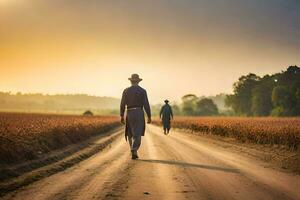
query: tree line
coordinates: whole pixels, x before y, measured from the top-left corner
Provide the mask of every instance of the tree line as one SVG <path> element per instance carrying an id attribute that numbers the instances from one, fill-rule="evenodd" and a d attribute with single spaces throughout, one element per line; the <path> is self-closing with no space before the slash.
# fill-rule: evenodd
<path id="1" fill-rule="evenodd" d="M 290 66 L 284 71 L 271 75 L 266 75 L 262 77 L 252 73 L 240 77 L 237 82 L 234 83 L 233 88 L 234 89 L 233 94 L 226 96 L 225 102 L 226 106 L 227 106 L 233 110 L 235 115 L 250 116 L 300 116 L 300 68 L 297 66 Z"/>
<path id="2" fill-rule="evenodd" d="M 185 95 L 180 99 L 182 100 L 180 104 L 174 103 L 172 104 L 174 115 L 199 116 L 214 116 L 218 115 L 251 116 L 300 116 L 300 68 L 297 66 L 290 66 L 284 71 L 270 75 L 266 75 L 262 77 L 252 73 L 240 77 L 233 85 L 233 94 L 226 95 L 222 94 L 208 97 L 202 96 L 199 97 L 194 94 L 189 94 Z M 155 114 L 159 113 L 161 105 L 156 105 L 151 108 Z"/>
<path id="3" fill-rule="evenodd" d="M 223 103 L 226 96 L 225 94 L 221 94 L 214 96 L 209 97 L 201 96 L 199 97 L 194 94 L 186 94 L 181 98 L 181 102 L 180 104 L 176 103 L 171 103 L 172 108 L 174 115 L 193 116 L 215 116 L 220 114 L 224 114 L 224 107 Z M 152 111 L 154 115 L 158 115 L 159 112 L 162 105 L 160 104 L 152 106 Z"/>

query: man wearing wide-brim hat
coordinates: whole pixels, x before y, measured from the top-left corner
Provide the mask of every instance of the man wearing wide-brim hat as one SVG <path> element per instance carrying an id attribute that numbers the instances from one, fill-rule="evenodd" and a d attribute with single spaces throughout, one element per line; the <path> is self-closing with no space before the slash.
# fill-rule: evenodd
<path id="1" fill-rule="evenodd" d="M 163 126 L 164 134 L 168 134 L 170 130 L 171 126 L 170 125 L 170 120 L 173 119 L 173 114 L 171 106 L 169 104 L 169 100 L 166 99 L 164 102 L 165 102 L 165 105 L 162 106 L 160 113 L 160 115 L 159 115 L 162 120 Z"/>
<path id="2" fill-rule="evenodd" d="M 146 90 L 139 86 L 139 82 L 142 81 L 138 74 L 132 74 L 129 79 L 131 83 L 131 87 L 126 88 L 123 92 L 120 106 L 120 110 L 121 122 L 125 124 L 124 114 L 127 110 L 126 119 L 125 138 L 128 139 L 132 155 L 132 159 L 137 159 L 138 155 L 137 153 L 139 148 L 141 144 L 141 139 L 145 132 L 145 124 L 144 109 L 148 117 L 147 123 L 151 123 L 151 112 L 149 103 Z"/>

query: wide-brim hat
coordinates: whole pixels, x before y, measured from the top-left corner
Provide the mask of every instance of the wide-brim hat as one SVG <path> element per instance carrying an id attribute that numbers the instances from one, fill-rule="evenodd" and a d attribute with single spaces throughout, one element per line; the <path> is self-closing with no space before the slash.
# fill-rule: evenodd
<path id="1" fill-rule="evenodd" d="M 163 102 L 168 103 L 170 101 L 167 99 Z"/>
<path id="2" fill-rule="evenodd" d="M 134 82 L 139 82 L 143 80 L 143 79 L 140 78 L 138 74 L 132 74 L 130 78 L 127 79 Z"/>

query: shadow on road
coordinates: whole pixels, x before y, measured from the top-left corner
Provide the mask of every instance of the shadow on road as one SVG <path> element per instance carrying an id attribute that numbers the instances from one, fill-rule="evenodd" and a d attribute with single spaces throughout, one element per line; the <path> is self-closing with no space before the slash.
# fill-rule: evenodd
<path id="1" fill-rule="evenodd" d="M 187 163 L 178 161 L 167 160 L 163 160 L 145 159 L 140 159 L 136 161 L 155 163 L 162 164 L 173 165 L 185 167 L 193 167 L 205 169 L 214 170 L 222 171 L 232 173 L 239 173 L 241 172 L 237 169 L 230 168 L 226 168 L 214 166 L 204 165 L 191 163 Z"/>

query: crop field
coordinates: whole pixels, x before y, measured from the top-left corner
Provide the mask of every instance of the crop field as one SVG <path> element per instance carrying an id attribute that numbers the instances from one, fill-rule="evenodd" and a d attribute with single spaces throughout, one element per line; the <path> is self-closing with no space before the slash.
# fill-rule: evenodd
<path id="1" fill-rule="evenodd" d="M 176 119 L 171 122 L 173 128 L 187 129 L 188 130 L 196 133 L 211 134 L 228 137 L 233 137 L 243 142 L 251 142 L 261 144 L 282 145 L 286 146 L 291 150 L 295 150 L 299 148 L 300 142 L 300 118 L 272 118 L 268 117 L 264 118 L 255 118 L 233 117 L 176 117 Z M 161 121 L 155 119 L 154 124 L 161 125 Z"/>
<path id="2" fill-rule="evenodd" d="M 33 159 L 37 157 L 37 155 L 43 155 L 53 150 L 61 148 L 71 144 L 77 143 L 87 139 L 92 136 L 108 131 L 120 125 L 119 118 L 112 116 L 104 116 L 86 117 L 82 116 L 39 114 L 27 114 L 5 113 L 0 113 L 0 164 L 16 163 L 20 161 L 24 161 Z"/>

